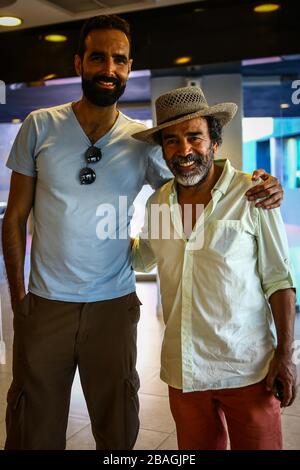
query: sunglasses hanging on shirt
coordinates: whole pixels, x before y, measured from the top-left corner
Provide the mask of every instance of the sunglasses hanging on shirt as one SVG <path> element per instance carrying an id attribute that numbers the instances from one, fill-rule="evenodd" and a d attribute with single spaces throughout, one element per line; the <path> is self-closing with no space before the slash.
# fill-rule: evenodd
<path id="1" fill-rule="evenodd" d="M 94 146 L 90 146 L 87 150 L 85 154 L 85 158 L 87 165 L 87 166 L 81 169 L 79 175 L 80 184 L 82 185 L 86 185 L 91 184 L 96 180 L 96 175 L 95 171 L 91 168 L 88 167 L 89 164 L 93 164 L 98 162 L 102 159 L 102 154 L 100 149 Z"/>

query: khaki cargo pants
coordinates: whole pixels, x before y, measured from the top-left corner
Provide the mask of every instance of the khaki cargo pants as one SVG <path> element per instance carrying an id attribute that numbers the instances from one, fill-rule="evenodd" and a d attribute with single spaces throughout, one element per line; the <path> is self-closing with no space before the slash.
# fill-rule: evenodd
<path id="1" fill-rule="evenodd" d="M 140 302 L 135 292 L 116 299 L 89 303 L 76 303 L 48 300 L 28 292 L 14 318 L 13 381 L 8 393 L 6 421 L 7 427 L 7 438 L 5 448 L 9 450 L 38 449 L 65 449 L 66 435 L 71 389 L 77 366 L 89 413 L 97 449 L 110 450 L 132 449 L 135 443 L 139 427 L 138 413 L 139 409 L 138 395 L 139 379 L 136 370 L 136 343 L 137 325 L 140 313 Z"/>

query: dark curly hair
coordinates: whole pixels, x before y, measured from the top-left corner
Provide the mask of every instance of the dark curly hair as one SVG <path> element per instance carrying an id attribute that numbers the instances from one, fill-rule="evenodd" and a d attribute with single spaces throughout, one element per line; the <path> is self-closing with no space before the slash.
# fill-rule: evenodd
<path id="1" fill-rule="evenodd" d="M 219 120 L 216 118 L 212 116 L 206 116 L 205 118 L 207 122 L 210 139 L 212 144 L 218 144 L 219 147 L 222 143 L 223 139 L 222 138 L 222 127 Z"/>
<path id="2" fill-rule="evenodd" d="M 114 29 L 122 31 L 126 36 L 131 46 L 131 41 L 130 26 L 128 22 L 122 18 L 116 15 L 103 15 L 99 16 L 96 16 L 89 19 L 84 23 L 81 29 L 77 51 L 77 53 L 82 60 L 87 46 L 85 42 L 86 38 L 91 31 L 97 30 L 101 30 Z"/>

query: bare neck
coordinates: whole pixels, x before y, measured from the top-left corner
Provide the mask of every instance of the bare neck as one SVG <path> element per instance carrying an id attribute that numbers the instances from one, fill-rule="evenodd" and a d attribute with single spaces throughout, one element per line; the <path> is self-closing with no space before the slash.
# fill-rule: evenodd
<path id="1" fill-rule="evenodd" d="M 83 96 L 81 100 L 77 102 L 72 104 L 72 108 L 81 126 L 86 134 L 89 138 L 92 143 L 94 143 L 108 132 L 113 126 L 118 116 L 118 111 L 115 103 L 114 105 L 105 107 L 96 106 L 90 102 Z"/>

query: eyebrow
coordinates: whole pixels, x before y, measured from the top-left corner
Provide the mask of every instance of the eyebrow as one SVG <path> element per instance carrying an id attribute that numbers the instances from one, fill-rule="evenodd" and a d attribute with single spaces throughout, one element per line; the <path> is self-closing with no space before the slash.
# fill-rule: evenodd
<path id="1" fill-rule="evenodd" d="M 92 58 L 96 56 L 105 56 L 106 54 L 105 52 L 101 51 L 94 51 L 90 53 L 89 58 Z M 126 54 L 122 53 L 115 53 L 111 55 L 113 56 L 111 57 L 118 58 L 123 58 L 127 60 L 129 60 Z"/>

